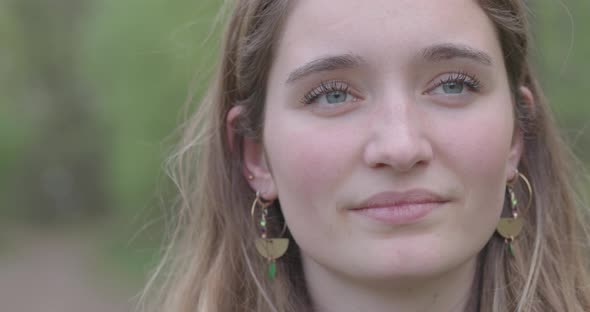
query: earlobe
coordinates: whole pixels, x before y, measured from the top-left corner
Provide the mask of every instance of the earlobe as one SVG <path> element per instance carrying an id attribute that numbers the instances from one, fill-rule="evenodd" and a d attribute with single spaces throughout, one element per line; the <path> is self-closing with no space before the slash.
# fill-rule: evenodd
<path id="1" fill-rule="evenodd" d="M 523 152 L 524 142 L 523 135 L 521 130 L 517 128 L 513 136 L 512 143 L 509 154 L 508 159 L 508 164 L 506 174 L 507 180 L 511 180 L 514 178 L 514 174 L 518 168 Z"/>
<path id="2" fill-rule="evenodd" d="M 252 178 L 248 178 L 248 181 L 252 189 L 260 192 L 262 197 L 266 200 L 273 200 L 278 196 L 273 177 L 269 168 L 262 143 L 257 142 L 251 138 L 243 138 L 243 157 L 244 163 L 243 173 L 246 177 L 251 176 Z"/>
<path id="3" fill-rule="evenodd" d="M 514 178 L 514 174 L 518 168 L 521 159 L 524 152 L 524 135 L 521 129 L 518 126 L 514 131 L 513 139 L 508 161 L 509 165 L 507 169 L 507 180 Z M 534 110 L 534 97 L 532 91 L 528 87 L 522 86 L 519 89 L 520 94 L 519 99 L 524 102 L 529 110 Z"/>
<path id="4" fill-rule="evenodd" d="M 230 109 L 227 115 L 226 122 L 227 141 L 229 146 L 230 152 L 236 151 L 236 140 L 242 140 L 242 157 L 243 161 L 242 174 L 247 180 L 254 192 L 259 191 L 264 199 L 271 200 L 277 197 L 276 189 L 273 178 L 267 165 L 267 161 L 264 152 L 263 145 L 251 138 L 244 137 L 242 138 L 236 138 L 235 127 L 239 116 L 243 110 L 243 106 L 237 105 Z"/>

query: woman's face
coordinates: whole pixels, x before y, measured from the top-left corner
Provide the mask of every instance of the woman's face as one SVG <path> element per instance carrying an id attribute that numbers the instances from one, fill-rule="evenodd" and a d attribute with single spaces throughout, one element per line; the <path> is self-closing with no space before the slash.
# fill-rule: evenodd
<path id="1" fill-rule="evenodd" d="M 251 184 L 268 199 L 278 198 L 289 228 L 302 254 L 306 267 L 316 266 L 354 278 L 386 279 L 441 274 L 471 261 L 491 237 L 501 214 L 506 183 L 513 175 L 522 151 L 519 136 L 514 134 L 512 100 L 500 46 L 492 24 L 475 0 L 432 1 L 428 0 L 300 0 L 294 2 L 278 45 L 268 80 L 263 145 L 257 145 L 251 141 L 245 143 L 246 169 L 257 177 Z"/>

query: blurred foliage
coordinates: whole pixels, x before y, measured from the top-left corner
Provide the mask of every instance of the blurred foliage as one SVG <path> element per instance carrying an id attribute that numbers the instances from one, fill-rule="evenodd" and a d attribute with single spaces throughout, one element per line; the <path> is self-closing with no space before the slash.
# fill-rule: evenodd
<path id="1" fill-rule="evenodd" d="M 105 0 L 94 3 L 93 14 L 83 25 L 84 31 L 81 68 L 84 72 L 84 77 L 93 87 L 93 99 L 100 104 L 100 120 L 111 133 L 107 149 L 107 174 L 110 178 L 108 185 L 116 209 L 110 223 L 116 230 L 113 238 L 105 240 L 105 247 L 118 263 L 139 276 L 145 273 L 145 264 L 154 261 L 155 247 L 164 236 L 162 223 L 159 219 L 163 213 L 160 209 L 171 201 L 164 198 L 160 202 L 159 193 L 166 193 L 167 185 L 157 184 L 164 181 L 162 163 L 168 155 L 170 147 L 174 144 L 174 136 L 167 140 L 184 117 L 181 113 L 183 104 L 189 96 L 199 97 L 206 87 L 219 41 L 214 24 L 219 4 L 211 1 L 119 0 Z"/>
<path id="2" fill-rule="evenodd" d="M 199 63 L 205 61 L 202 56 L 207 53 L 199 48 L 210 29 L 217 7 L 208 2 L 191 1 L 133 0 L 128 1 L 104 0 L 94 10 L 94 16 L 87 21 L 84 42 L 84 68 L 88 79 L 95 87 L 93 96 L 100 106 L 102 120 L 114 134 L 108 148 L 110 155 L 108 172 L 113 179 L 109 184 L 120 208 L 133 214 L 139 206 L 144 206 L 154 190 L 154 178 L 160 173 L 162 158 L 166 152 L 166 146 L 161 145 L 162 140 L 177 125 L 180 106 L 184 103 L 192 76 Z M 206 48 L 216 47 L 216 43 L 209 43 Z"/>
<path id="3" fill-rule="evenodd" d="M 197 100 L 207 86 L 219 44 L 219 29 L 213 26 L 221 1 L 203 0 L 99 0 L 55 0 L 51 1 L 25 0 L 0 0 L 0 188 L 0 217 L 4 220 L 23 220 L 40 224 L 56 224 L 100 221 L 105 227 L 103 239 L 107 262 L 139 276 L 145 272 L 145 264 L 155 260 L 156 247 L 162 237 L 161 210 L 169 201 L 162 165 L 174 141 L 174 130 L 184 118 L 182 107 L 186 99 L 194 95 Z M 585 33 L 590 28 L 590 1 L 531 1 L 535 39 L 534 57 L 540 69 L 542 82 L 568 138 L 586 162 L 590 159 L 590 137 L 585 129 L 590 111 L 584 95 L 589 83 L 590 63 L 585 60 L 590 53 L 590 40 Z M 162 205 L 158 191 L 164 192 Z"/>
<path id="4" fill-rule="evenodd" d="M 100 126 L 94 116 L 93 108 L 79 79 L 78 67 L 72 64 L 78 56 L 75 27 L 79 22 L 80 2 L 64 0 L 59 3 L 45 4 L 44 9 L 39 2 L 28 1 L 6 1 L 2 2 L 2 12 L 7 15 L 2 34 L 10 44 L 3 47 L 2 62 L 3 73 L 1 77 L 7 92 L 2 92 L 2 110 L 7 110 L 2 116 L 3 134 L 8 137 L 3 145 L 3 159 L 1 167 L 6 170 L 2 180 L 2 196 L 7 202 L 2 211 L 16 216 L 25 217 L 40 223 L 52 222 L 58 219 L 77 220 L 84 216 L 102 215 L 105 211 L 104 180 L 101 174 L 103 148 L 100 141 L 103 137 Z M 69 10 L 57 10 L 52 6 L 58 4 L 69 5 Z"/>
<path id="5" fill-rule="evenodd" d="M 583 1 L 539 0 L 532 3 L 532 24 L 535 34 L 535 38 L 533 54 L 537 61 L 540 72 L 540 77 L 544 90 L 549 98 L 565 136 L 569 141 L 575 151 L 587 165 L 590 160 L 590 104 L 588 98 L 583 95 L 590 85 L 590 78 L 587 74 L 590 70 L 590 63 L 588 59 L 590 52 L 590 39 L 587 34 L 590 29 L 590 1 Z"/>

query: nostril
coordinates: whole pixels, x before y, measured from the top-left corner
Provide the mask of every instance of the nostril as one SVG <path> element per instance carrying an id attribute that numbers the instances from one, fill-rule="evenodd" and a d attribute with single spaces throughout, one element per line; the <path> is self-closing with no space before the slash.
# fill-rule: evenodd
<path id="1" fill-rule="evenodd" d="M 423 167 L 429 163 L 433 157 L 432 136 L 427 127 L 415 115 L 407 116 L 396 115 L 396 122 L 389 120 L 374 125 L 364 147 L 364 158 L 366 165 L 372 168 L 377 168 L 390 167 L 396 171 L 403 172 L 408 171 L 417 166 Z"/>
<path id="2" fill-rule="evenodd" d="M 376 168 L 380 168 L 388 166 L 387 165 L 383 163 L 378 163 L 372 167 Z"/>
<path id="3" fill-rule="evenodd" d="M 418 145 L 415 145 L 411 148 L 400 149 L 391 147 L 379 146 L 375 145 L 371 148 L 367 149 L 365 156 L 365 160 L 369 167 L 377 169 L 387 167 L 389 167 L 399 172 L 406 172 L 418 167 L 423 167 L 428 165 L 432 158 L 432 153 L 430 147 L 425 144 Z"/>

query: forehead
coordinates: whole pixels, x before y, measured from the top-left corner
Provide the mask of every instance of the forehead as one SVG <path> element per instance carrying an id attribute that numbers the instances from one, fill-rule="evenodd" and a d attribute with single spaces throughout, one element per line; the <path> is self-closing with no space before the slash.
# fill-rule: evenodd
<path id="1" fill-rule="evenodd" d="M 501 50 L 492 23 L 475 0 L 299 0 L 292 3 L 279 44 L 277 53 L 278 61 L 292 67 L 323 55 L 346 52 L 362 55 L 384 67 L 385 63 L 397 64 L 406 59 L 411 59 L 421 48 L 435 44 L 455 43 L 469 46 L 486 51 L 495 58 L 501 58 Z"/>

